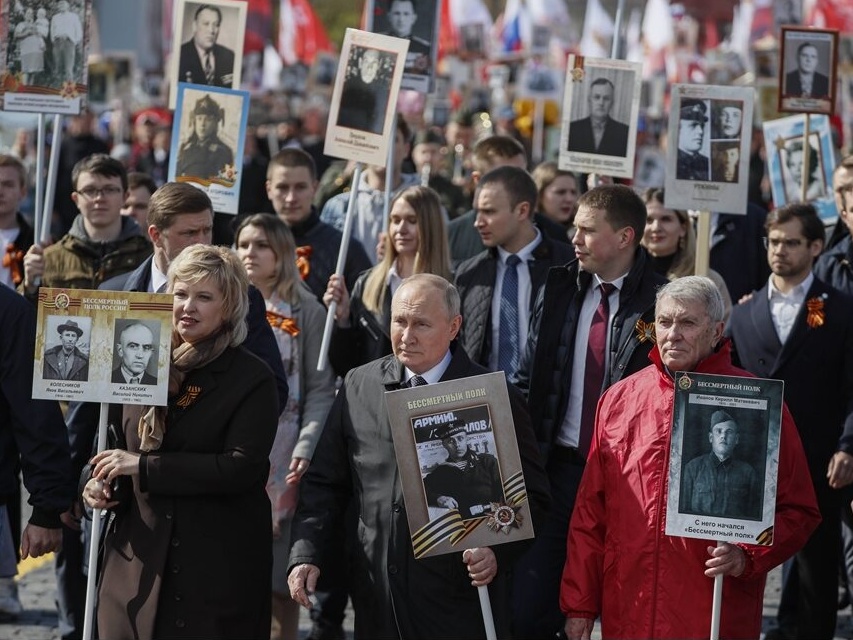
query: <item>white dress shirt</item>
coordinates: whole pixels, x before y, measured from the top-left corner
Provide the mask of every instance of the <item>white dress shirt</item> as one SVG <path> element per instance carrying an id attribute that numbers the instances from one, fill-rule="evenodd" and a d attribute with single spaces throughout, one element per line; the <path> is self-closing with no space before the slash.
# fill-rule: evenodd
<path id="1" fill-rule="evenodd" d="M 798 313 L 814 280 L 814 275 L 810 272 L 807 277 L 787 294 L 780 292 L 775 285 L 771 274 L 768 284 L 768 297 L 772 319 L 779 339 L 782 344 L 786 342 Z"/>

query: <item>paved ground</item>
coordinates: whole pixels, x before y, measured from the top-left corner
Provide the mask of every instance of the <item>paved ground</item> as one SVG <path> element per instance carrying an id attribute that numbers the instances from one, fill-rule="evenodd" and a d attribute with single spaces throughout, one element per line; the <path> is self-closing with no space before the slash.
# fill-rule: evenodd
<path id="1" fill-rule="evenodd" d="M 20 574 L 18 579 L 20 598 L 25 611 L 19 619 L 12 623 L 0 623 L 0 640 L 59 640 L 54 600 L 55 594 L 55 579 L 52 556 L 26 561 L 19 567 Z M 765 593 L 764 622 L 763 626 L 765 631 L 775 626 L 773 617 L 777 608 L 781 587 L 781 569 L 775 569 L 769 576 Z M 849 607 L 840 613 L 835 638 L 839 640 L 853 639 L 853 616 Z M 311 623 L 304 609 L 300 621 L 300 637 L 305 638 L 310 630 Z M 345 622 L 348 640 L 352 640 L 352 613 L 350 609 Z M 594 638 L 599 639 L 601 634 L 595 633 Z M 24 518 L 29 517 L 25 511 Z"/>

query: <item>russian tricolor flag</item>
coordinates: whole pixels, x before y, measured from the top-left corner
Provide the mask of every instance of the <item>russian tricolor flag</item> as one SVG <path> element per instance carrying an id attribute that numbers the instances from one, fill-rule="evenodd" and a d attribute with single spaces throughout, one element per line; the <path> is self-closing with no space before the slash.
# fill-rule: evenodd
<path id="1" fill-rule="evenodd" d="M 526 7 L 523 5 L 522 0 L 508 0 L 505 9 L 503 16 L 503 24 L 501 33 L 502 47 L 502 51 L 506 53 L 522 51 L 524 47 L 525 31 L 529 32 L 529 18 Z"/>

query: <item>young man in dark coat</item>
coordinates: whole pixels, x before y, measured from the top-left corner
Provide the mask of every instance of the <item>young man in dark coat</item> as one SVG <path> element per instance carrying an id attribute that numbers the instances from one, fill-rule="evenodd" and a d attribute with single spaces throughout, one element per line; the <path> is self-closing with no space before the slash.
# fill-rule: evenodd
<path id="1" fill-rule="evenodd" d="M 392 343 L 394 354 L 349 371 L 333 405 L 314 459 L 302 481 L 299 503 L 293 524 L 289 582 L 292 597 L 304 606 L 310 607 L 309 595 L 314 591 L 327 552 L 331 533 L 340 523 L 348 500 L 354 500 L 359 514 L 359 535 L 354 580 L 358 587 L 352 594 L 355 611 L 356 637 L 378 639 L 485 638 L 476 586 L 488 585 L 499 638 L 509 636 L 507 581 L 517 554 L 525 544 L 466 549 L 462 554 L 451 554 L 415 560 L 393 445 L 392 429 L 382 393 L 407 386 L 457 379 L 485 373 L 483 368 L 471 362 L 455 340 L 461 321 L 457 290 L 442 277 L 422 273 L 406 279 L 395 294 L 392 304 Z M 540 523 L 549 498 L 523 399 L 513 388 L 508 387 L 514 423 L 533 523 Z"/>
<path id="2" fill-rule="evenodd" d="M 776 638 L 831 639 L 835 634 L 840 537 L 841 488 L 853 483 L 853 324 L 853 299 L 814 277 L 811 266 L 824 245 L 824 227 L 812 204 L 791 204 L 767 214 L 767 257 L 772 273 L 765 287 L 756 292 L 749 300 L 733 308 L 727 331 L 733 340 L 734 362 L 757 376 L 785 380 L 785 400 L 797 426 L 806 455 L 822 519 L 806 545 L 797 555 L 785 579 L 778 615 L 779 627 L 767 635 Z"/>

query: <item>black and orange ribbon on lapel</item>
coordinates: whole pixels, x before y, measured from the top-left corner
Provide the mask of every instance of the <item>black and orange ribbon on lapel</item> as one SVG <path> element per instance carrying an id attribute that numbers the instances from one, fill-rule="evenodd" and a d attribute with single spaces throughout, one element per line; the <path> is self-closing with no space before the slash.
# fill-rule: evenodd
<path id="1" fill-rule="evenodd" d="M 267 310 L 266 315 L 267 320 L 271 327 L 282 329 L 294 337 L 298 335 L 300 331 L 294 319 L 277 313 L 276 312 Z"/>
<path id="2" fill-rule="evenodd" d="M 310 273 L 310 259 L 313 251 L 310 245 L 296 247 L 296 264 L 302 280 L 306 279 Z"/>

